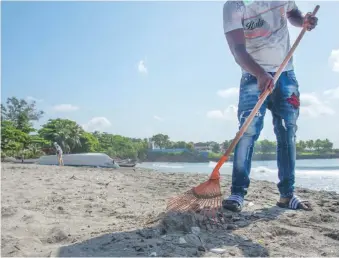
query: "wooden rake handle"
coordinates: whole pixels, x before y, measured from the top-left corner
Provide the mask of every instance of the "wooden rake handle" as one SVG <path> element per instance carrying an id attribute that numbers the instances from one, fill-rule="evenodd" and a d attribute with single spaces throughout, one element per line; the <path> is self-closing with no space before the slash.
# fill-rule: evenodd
<path id="1" fill-rule="evenodd" d="M 242 136 L 249 126 L 256 114 L 257 113 L 267 97 L 271 92 L 268 88 L 260 97 L 257 103 L 236 135 L 236 136 L 229 147 L 224 154 L 220 159 L 216 165 L 209 179 L 220 179 L 220 174 L 219 170 L 223 164 L 227 161 L 230 155 Z M 276 83 L 286 66 L 300 42 L 306 31 L 306 28 L 304 27 L 295 41 L 284 60 L 277 71 L 274 76 L 274 83 Z M 318 4 L 313 11 L 313 16 L 317 13 L 320 7 Z"/>

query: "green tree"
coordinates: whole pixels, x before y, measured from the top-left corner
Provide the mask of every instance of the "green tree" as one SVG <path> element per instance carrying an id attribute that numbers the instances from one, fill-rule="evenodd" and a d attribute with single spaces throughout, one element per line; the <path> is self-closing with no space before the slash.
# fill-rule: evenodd
<path id="1" fill-rule="evenodd" d="M 264 154 L 273 153 L 276 151 L 276 143 L 268 140 L 266 139 L 265 139 L 261 141 L 258 141 L 258 150 L 262 153 Z"/>
<path id="2" fill-rule="evenodd" d="M 159 134 L 152 136 L 151 140 L 160 148 L 162 149 L 168 147 L 170 144 L 169 136 L 167 135 L 162 134 Z"/>
<path id="3" fill-rule="evenodd" d="M 93 134 L 88 132 L 81 132 L 80 137 L 80 145 L 76 145 L 73 150 L 74 153 L 80 153 L 95 152 L 99 151 L 99 148 L 100 146 L 98 138 Z"/>
<path id="4" fill-rule="evenodd" d="M 29 133 L 35 131 L 32 126 L 32 121 L 37 121 L 43 116 L 44 112 L 40 110 L 37 110 L 35 100 L 29 103 L 23 99 L 18 99 L 15 97 L 11 97 L 13 98 L 8 98 L 6 102 L 6 106 L 1 104 L 1 116 L 2 114 L 1 120 L 7 121 L 11 121 L 16 129 L 23 131 L 21 132 Z"/>
<path id="5" fill-rule="evenodd" d="M 179 142 L 175 142 L 172 144 L 172 148 L 186 148 L 186 144 L 187 146 L 186 142 L 182 141 L 177 141 Z"/>
<path id="6" fill-rule="evenodd" d="M 28 148 L 23 151 L 23 156 L 25 159 L 34 158 L 38 158 L 43 155 L 45 155 L 41 148 L 38 144 L 33 144 L 35 143 L 28 145 Z"/>
<path id="7" fill-rule="evenodd" d="M 333 147 L 333 143 L 328 140 L 330 139 L 325 139 L 324 141 L 323 139 L 321 146 L 322 144 L 323 151 L 328 152 L 332 151 Z"/>
<path id="8" fill-rule="evenodd" d="M 305 142 L 301 140 L 300 141 L 296 143 L 296 146 L 297 152 L 304 152 L 307 147 L 307 142 Z"/>
<path id="9" fill-rule="evenodd" d="M 98 139 L 99 143 L 99 148 L 100 152 L 103 152 L 113 158 L 120 158 L 125 159 L 127 158 L 136 159 L 139 157 L 144 158 L 146 154 L 147 150 L 147 139 L 142 140 L 140 139 L 132 139 L 118 135 L 108 134 L 110 133 L 104 133 L 94 132 L 93 135 Z"/>
<path id="10" fill-rule="evenodd" d="M 223 145 L 223 149 L 226 150 L 228 149 L 232 142 L 232 140 L 226 140 L 221 144 Z"/>
<path id="11" fill-rule="evenodd" d="M 71 120 L 57 118 L 59 119 L 51 119 L 45 124 L 42 127 L 38 132 L 40 136 L 47 140 L 51 142 L 57 142 L 61 146 L 65 153 L 72 153 L 79 147 L 81 147 L 81 142 L 80 138 L 83 132 L 84 132 L 82 128 L 75 122 Z"/>
<path id="12" fill-rule="evenodd" d="M 145 139 L 132 139 L 132 141 L 135 151 L 136 149 L 138 159 L 141 160 L 145 160 L 147 156 L 148 145 L 148 141 L 145 137 Z"/>
<path id="13" fill-rule="evenodd" d="M 99 143 L 99 151 L 103 152 L 108 150 L 113 144 L 113 135 L 105 132 L 103 133 L 101 133 L 97 131 L 96 130 L 93 134 L 93 136 L 94 136 L 98 139 Z"/>
<path id="14" fill-rule="evenodd" d="M 29 141 L 29 136 L 27 133 L 23 132 L 15 127 L 13 123 L 10 121 L 1 121 L 1 151 L 2 157 L 5 156 L 14 156 L 18 155 L 18 154 Z"/>
<path id="15" fill-rule="evenodd" d="M 34 147 L 43 148 L 50 147 L 50 141 L 48 141 L 41 137 L 37 134 L 35 135 L 29 135 L 29 146 L 32 145 L 36 146 Z"/>
<path id="16" fill-rule="evenodd" d="M 314 149 L 314 141 L 313 140 L 310 140 L 306 141 L 306 143 L 307 149 L 312 150 Z"/>
<path id="17" fill-rule="evenodd" d="M 322 141 L 319 139 L 317 139 L 314 143 L 314 149 L 318 152 L 320 152 L 322 145 Z"/>
<path id="18" fill-rule="evenodd" d="M 212 146 L 212 152 L 216 153 L 220 153 L 220 145 L 218 143 L 214 143 Z"/>
<path id="19" fill-rule="evenodd" d="M 134 146 L 132 141 L 129 138 L 118 135 L 113 135 L 112 138 L 112 146 L 108 149 L 109 153 L 115 154 L 115 156 L 123 159 L 128 158 L 136 159 L 137 157 L 137 151 Z"/>
<path id="20" fill-rule="evenodd" d="M 188 144 L 187 142 L 186 148 L 191 151 L 195 150 L 194 149 L 194 143 L 193 142 L 189 142 Z"/>

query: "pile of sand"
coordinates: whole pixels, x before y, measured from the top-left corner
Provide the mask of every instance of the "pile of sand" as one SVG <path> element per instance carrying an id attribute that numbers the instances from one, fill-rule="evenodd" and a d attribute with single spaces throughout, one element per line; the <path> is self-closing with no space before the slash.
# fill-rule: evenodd
<path id="1" fill-rule="evenodd" d="M 339 195 L 332 192 L 320 192 L 303 189 L 298 189 L 298 195 L 310 201 L 314 207 L 313 212 L 284 210 L 275 206 L 278 195 L 276 186 L 270 182 L 252 181 L 243 212 L 239 213 L 225 212 L 223 216 L 225 220 L 223 227 L 206 229 L 201 222 L 201 217 L 193 214 L 164 214 L 167 198 L 181 193 L 205 180 L 207 175 L 171 174 L 158 173 L 142 169 L 125 169 L 113 170 L 107 169 L 60 167 L 2 163 L 2 256 L 156 256 L 335 256 L 339 256 Z M 223 189 L 227 189 L 231 180 L 227 177 L 223 183 Z"/>

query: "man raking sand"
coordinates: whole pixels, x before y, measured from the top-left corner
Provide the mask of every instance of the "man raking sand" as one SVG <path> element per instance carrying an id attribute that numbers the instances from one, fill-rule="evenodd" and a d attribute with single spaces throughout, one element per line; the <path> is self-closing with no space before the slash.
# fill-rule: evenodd
<path id="1" fill-rule="evenodd" d="M 238 119 L 241 126 L 256 104 L 260 95 L 267 89 L 273 90 L 261 107 L 247 130 L 238 143 L 234 151 L 234 157 L 232 178 L 231 195 L 225 198 L 223 202 L 223 208 L 235 211 L 240 211 L 243 205 L 244 197 L 247 193 L 250 183 L 249 175 L 251 168 L 251 161 L 254 145 L 263 127 L 264 118 L 267 108 L 271 111 L 273 118 L 274 131 L 277 141 L 277 158 L 280 199 L 277 205 L 284 208 L 311 210 L 309 203 L 300 200 L 294 193 L 295 173 L 297 120 L 299 115 L 299 86 L 294 71 L 292 57 L 274 86 L 273 77 L 290 49 L 290 43 L 287 20 L 296 27 L 306 27 L 310 32 L 317 24 L 317 18 L 310 13 L 303 16 L 294 1 L 229 1 L 224 4 L 223 16 L 224 31 L 229 47 L 237 63 L 242 68 L 242 76 L 240 84 L 238 112 Z"/>
<path id="2" fill-rule="evenodd" d="M 58 160 L 58 162 L 59 166 L 63 166 L 64 165 L 63 160 L 63 152 L 60 146 L 59 146 L 57 142 L 54 142 L 54 147 L 55 147 Z"/>
<path id="3" fill-rule="evenodd" d="M 303 16 L 293 1 L 276 2 L 270 1 L 227 1 L 224 6 L 224 32 L 231 51 L 236 61 L 240 66 L 242 70 L 238 111 L 238 117 L 240 125 L 239 131 L 227 150 L 217 163 L 208 180 L 178 196 L 173 198 L 168 202 L 167 211 L 204 211 L 205 215 L 216 218 L 217 212 L 222 206 L 226 209 L 241 212 L 250 182 L 249 176 L 254 145 L 262 130 L 264 117 L 267 108 L 271 110 L 273 116 L 274 130 L 277 138 L 278 154 L 279 183 L 280 199 L 276 205 L 283 208 L 311 210 L 310 203 L 300 200 L 294 193 L 295 174 L 294 174 L 296 154 L 295 135 L 297 128 L 296 124 L 299 114 L 299 96 L 298 83 L 293 70 L 292 56 L 306 31 L 312 30 L 317 24 L 316 14 L 320 7 L 316 6 L 313 12 Z M 220 185 L 220 168 L 228 159 L 234 149 L 235 149 L 232 179 L 231 196 L 225 196 L 223 202 Z M 294 25 L 303 28 L 291 48 L 287 24 L 287 18 Z"/>

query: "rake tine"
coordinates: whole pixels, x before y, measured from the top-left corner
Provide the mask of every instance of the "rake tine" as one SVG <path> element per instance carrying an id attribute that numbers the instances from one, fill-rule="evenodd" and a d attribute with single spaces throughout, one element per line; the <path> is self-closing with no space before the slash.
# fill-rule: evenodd
<path id="1" fill-rule="evenodd" d="M 212 219 L 214 223 L 214 226 L 215 224 L 218 229 L 219 227 L 219 223 L 217 215 L 217 209 L 215 208 L 213 208 L 212 215 Z"/>
<path id="2" fill-rule="evenodd" d="M 177 198 L 168 206 L 171 207 L 171 210 L 177 210 L 177 208 L 181 207 L 179 206 L 184 206 L 188 204 L 189 204 L 189 203 L 192 198 L 193 197 L 189 195 L 188 194 L 186 199 L 185 197 L 187 196 L 185 195 L 181 196 L 179 197 L 181 198 Z"/>
<path id="3" fill-rule="evenodd" d="M 215 198 L 212 210 L 212 217 L 214 224 L 218 227 L 216 228 L 223 227 L 222 225 L 224 224 L 224 223 L 221 218 L 220 214 L 222 214 L 221 209 L 221 199 L 220 197 L 216 199 Z"/>
<path id="4" fill-rule="evenodd" d="M 192 211 L 197 212 L 200 208 L 200 201 L 202 200 L 197 199 L 191 204 L 192 210 Z"/>
<path id="5" fill-rule="evenodd" d="M 179 196 L 171 198 L 171 200 L 169 202 L 170 206 L 171 205 L 177 202 L 178 200 L 185 199 L 185 197 L 189 197 L 190 195 L 190 191 L 188 191 L 183 194 Z"/>
<path id="6" fill-rule="evenodd" d="M 214 229 L 214 228 L 216 225 L 215 221 L 213 217 L 211 219 L 209 216 L 208 221 L 209 223 L 208 224 L 210 227 L 210 229 Z"/>
<path id="7" fill-rule="evenodd" d="M 215 224 L 213 219 L 213 213 L 211 213 L 211 211 L 214 212 L 209 208 L 207 209 L 206 210 L 207 216 L 205 216 L 206 224 L 208 227 L 209 225 L 212 230 L 214 226 L 213 224 Z"/>
<path id="8" fill-rule="evenodd" d="M 196 198 L 191 196 L 188 200 L 190 200 L 186 202 L 181 205 L 179 203 L 178 206 L 180 206 L 179 211 L 191 210 L 190 209 L 190 208 L 193 204 L 197 202 L 197 199 Z"/>
<path id="9" fill-rule="evenodd" d="M 184 202 L 186 198 L 184 197 L 190 197 L 191 195 L 190 193 L 191 191 L 192 190 L 188 191 L 181 195 L 180 196 L 171 198 L 168 203 L 168 206 L 171 206 L 181 200 L 184 200 Z"/>
<path id="10" fill-rule="evenodd" d="M 205 207 L 209 200 L 207 199 L 205 199 L 201 204 L 203 208 L 201 209 L 199 213 L 202 215 L 202 219 L 200 223 L 203 225 L 201 226 L 206 226 L 206 229 L 208 229 L 207 224 L 205 221 L 206 220 L 205 211 L 204 207 Z M 202 213 L 204 214 L 201 214 Z"/>

